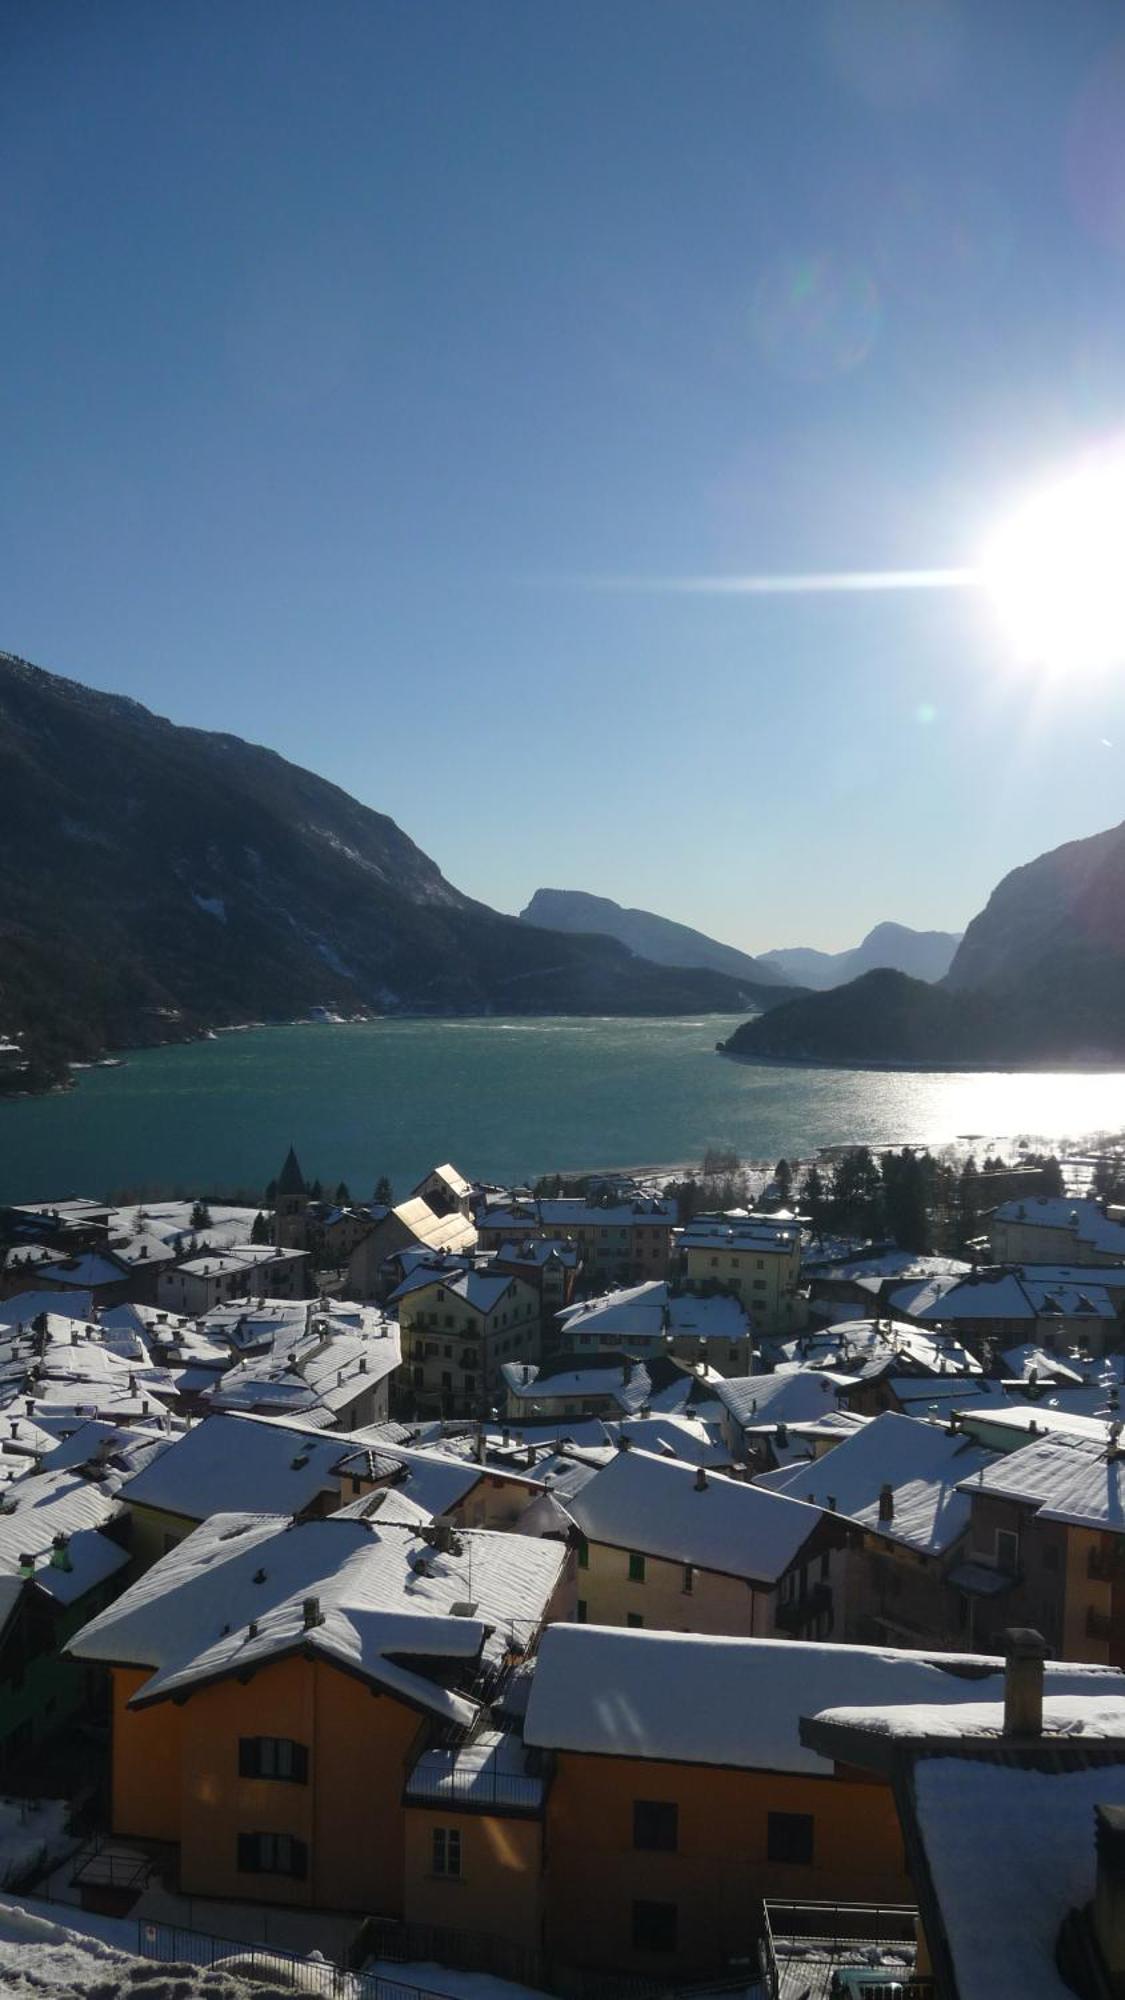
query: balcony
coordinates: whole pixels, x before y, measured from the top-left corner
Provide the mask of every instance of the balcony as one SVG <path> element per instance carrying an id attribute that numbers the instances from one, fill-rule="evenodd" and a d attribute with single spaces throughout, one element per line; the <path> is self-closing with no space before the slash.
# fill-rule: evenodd
<path id="1" fill-rule="evenodd" d="M 818 1581 L 802 1596 L 776 1604 L 775 1623 L 778 1630 L 787 1633 L 802 1631 L 832 1609 L 833 1600 L 831 1587 L 827 1582 Z"/>
<path id="2" fill-rule="evenodd" d="M 765 2000 L 829 2000 L 841 1991 L 840 1973 L 871 1972 L 871 1996 L 894 1992 L 895 2000 L 935 2000 L 935 1987 L 928 1973 L 918 1971 L 918 1919 L 914 1907 L 766 1902 L 760 1960 Z M 864 1993 L 863 1984 L 853 1990 Z"/>

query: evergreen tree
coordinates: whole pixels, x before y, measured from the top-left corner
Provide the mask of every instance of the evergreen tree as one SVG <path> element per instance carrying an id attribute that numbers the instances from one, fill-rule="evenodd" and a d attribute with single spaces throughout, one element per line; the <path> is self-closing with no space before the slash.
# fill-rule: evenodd
<path id="1" fill-rule="evenodd" d="M 962 1167 L 958 1182 L 956 1213 L 956 1225 L 959 1249 L 979 1234 L 980 1217 L 977 1205 L 977 1187 L 978 1167 L 971 1154 Z"/>
<path id="2" fill-rule="evenodd" d="M 818 1234 L 822 1233 L 829 1221 L 830 1208 L 829 1195 L 818 1167 L 814 1164 L 810 1169 L 805 1181 L 802 1201 L 812 1227 Z"/>
<path id="3" fill-rule="evenodd" d="M 789 1207 L 791 1203 L 793 1179 L 792 1169 L 788 1160 L 783 1157 L 778 1160 L 774 1175 L 783 1207 Z"/>
<path id="4" fill-rule="evenodd" d="M 884 1226 L 883 1187 L 880 1169 L 869 1147 L 864 1145 L 847 1149 L 840 1157 L 834 1179 L 834 1216 L 839 1226 L 850 1233 L 875 1238 L 882 1234 Z"/>
<path id="5" fill-rule="evenodd" d="M 212 1217 L 206 1202 L 202 1200 L 196 1200 L 193 1205 L 190 1218 L 192 1231 L 196 1231 L 210 1227 L 212 1223 Z"/>
<path id="6" fill-rule="evenodd" d="M 252 1226 L 250 1239 L 252 1244 L 268 1244 L 271 1240 L 271 1231 L 264 1214 L 259 1211 L 256 1215 Z"/>
<path id="7" fill-rule="evenodd" d="M 350 1194 L 346 1181 L 341 1181 L 336 1188 L 334 1198 L 337 1206 L 346 1206 L 350 1204 Z"/>
<path id="8" fill-rule="evenodd" d="M 900 1153 L 888 1152 L 882 1161 L 882 1177 L 887 1227 L 898 1247 L 923 1254 L 930 1248 L 930 1230 L 928 1204 L 929 1156 L 921 1158 L 909 1147 L 904 1147 Z"/>
<path id="9" fill-rule="evenodd" d="M 316 1178 L 308 1190 L 309 1200 L 318 1202 L 323 1199 L 323 1186 L 319 1178 Z"/>
<path id="10" fill-rule="evenodd" d="M 1042 1193 L 1049 1196 L 1063 1196 L 1065 1192 L 1061 1167 L 1056 1156 L 1052 1155 L 1042 1163 L 1041 1172 Z"/>
<path id="11" fill-rule="evenodd" d="M 374 1190 L 373 1199 L 375 1203 L 391 1207 L 394 1200 L 392 1185 L 388 1177 L 382 1174 L 377 1181 Z"/>

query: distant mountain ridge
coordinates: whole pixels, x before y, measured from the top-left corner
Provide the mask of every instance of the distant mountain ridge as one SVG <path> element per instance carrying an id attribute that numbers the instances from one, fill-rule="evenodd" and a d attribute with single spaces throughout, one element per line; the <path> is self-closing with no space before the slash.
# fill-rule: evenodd
<path id="1" fill-rule="evenodd" d="M 462 895 L 396 824 L 312 773 L 237 737 L 177 726 L 126 698 L 96 691 L 0 652 L 0 1035 L 18 1033 L 33 1061 L 33 1084 L 64 1072 L 66 1060 L 185 1036 L 239 1021 L 291 1019 L 319 1007 L 339 1012 L 668 1014 L 741 1011 L 758 1004 L 752 984 L 717 972 L 653 965 L 609 939 L 540 931 Z"/>
<path id="2" fill-rule="evenodd" d="M 938 981 L 949 971 L 962 934 L 939 931 L 918 931 L 895 922 L 884 922 L 874 927 L 857 947 L 834 954 L 803 947 L 787 948 L 761 953 L 759 962 L 814 990 L 826 990 L 849 982 L 866 972 L 881 968 L 893 969 L 925 981 Z"/>
<path id="3" fill-rule="evenodd" d="M 945 978 L 935 986 L 892 973 L 873 972 L 843 987 L 780 1006 L 767 1017 L 745 1023 L 725 1045 L 727 1054 L 846 1063 L 906 1062 L 910 1063 L 1099 1066 L 1125 1061 L 1125 829 L 1123 825 L 1081 841 L 1070 842 L 1007 874 L 969 925 Z"/>
<path id="4" fill-rule="evenodd" d="M 794 983 L 783 973 L 757 958 L 716 940 L 692 928 L 643 909 L 624 907 L 610 899 L 581 891 L 538 888 L 519 917 L 523 923 L 575 933 L 613 936 L 637 954 L 660 964 L 682 967 L 705 967 L 769 987 L 785 987 Z"/>

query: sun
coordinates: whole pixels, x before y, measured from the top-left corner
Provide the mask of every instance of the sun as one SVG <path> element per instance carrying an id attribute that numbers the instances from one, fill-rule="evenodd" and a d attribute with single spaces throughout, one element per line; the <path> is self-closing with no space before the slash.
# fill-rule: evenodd
<path id="1" fill-rule="evenodd" d="M 994 533 L 984 548 L 979 577 L 994 601 L 1007 641 L 1023 660 L 1058 672 L 1105 669 L 1125 663 L 1125 448 L 1092 458 L 1030 497 Z"/>

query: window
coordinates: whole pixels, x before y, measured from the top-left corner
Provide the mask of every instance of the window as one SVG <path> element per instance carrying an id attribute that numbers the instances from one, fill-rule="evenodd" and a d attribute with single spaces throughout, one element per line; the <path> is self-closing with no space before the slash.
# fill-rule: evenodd
<path id="1" fill-rule="evenodd" d="M 306 1879 L 308 1871 L 308 1850 L 305 1842 L 283 1833 L 239 1833 L 237 1840 L 237 1866 L 239 1872 L 283 1875 L 298 1879 Z"/>
<path id="2" fill-rule="evenodd" d="M 692 1594 L 694 1587 L 694 1570 L 692 1564 L 684 1564 L 682 1578 L 682 1589 L 684 1594 Z"/>
<path id="3" fill-rule="evenodd" d="M 582 1534 L 577 1541 L 577 1566 L 582 1569 L 587 1569 L 589 1565 L 589 1545 L 586 1537 Z"/>
<path id="4" fill-rule="evenodd" d="M 576 1605 L 576 1614 L 577 1622 L 583 1623 L 587 1622 L 587 1604 L 586 1600 L 578 1599 Z"/>
<path id="5" fill-rule="evenodd" d="M 812 1815 L 770 1812 L 767 1817 L 767 1852 L 769 1861 L 792 1864 L 811 1864 L 813 1860 L 814 1842 L 814 1821 Z"/>
<path id="6" fill-rule="evenodd" d="M 269 1737 L 244 1737 L 239 1739 L 239 1776 L 246 1778 L 258 1778 L 305 1784 L 308 1779 L 308 1752 L 306 1746 L 289 1739 Z"/>
<path id="7" fill-rule="evenodd" d="M 475 1392 L 475 1375 L 471 1373 L 467 1373 L 464 1378 L 464 1389 L 466 1393 Z"/>
<path id="8" fill-rule="evenodd" d="M 642 1614 L 635 1612 L 629 1612 L 627 1615 L 627 1626 L 631 1628 L 639 1629 L 644 1627 L 644 1619 Z"/>
<path id="9" fill-rule="evenodd" d="M 995 1551 L 997 1568 L 1009 1574 L 1016 1574 L 1019 1563 L 1019 1536 L 1015 1531 L 997 1529 L 995 1536 Z"/>
<path id="10" fill-rule="evenodd" d="M 678 1807 L 675 1803 L 635 1799 L 633 1807 L 633 1845 L 635 1849 L 666 1852 L 676 1852 L 678 1844 Z"/>
<path id="11" fill-rule="evenodd" d="M 441 1375 L 441 1389 L 448 1391 L 452 1389 L 452 1375 L 450 1371 L 443 1371 Z"/>
<path id="12" fill-rule="evenodd" d="M 643 1554 L 630 1553 L 628 1559 L 628 1581 L 644 1583 L 645 1579 L 645 1558 Z"/>
<path id="13" fill-rule="evenodd" d="M 672 1953 L 677 1949 L 677 1905 L 669 1903 L 634 1900 L 632 1908 L 632 1943 L 635 1950 L 647 1952 Z"/>
<path id="14" fill-rule="evenodd" d="M 432 1871 L 435 1875 L 460 1878 L 461 1874 L 461 1830 L 436 1827 L 432 1833 Z"/>

